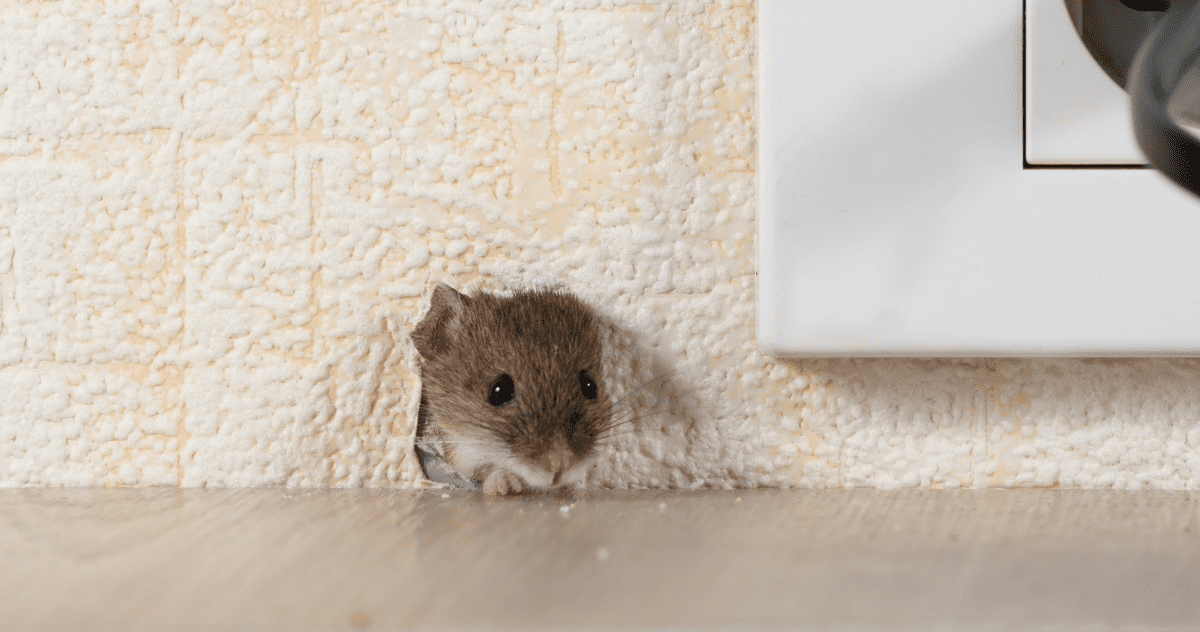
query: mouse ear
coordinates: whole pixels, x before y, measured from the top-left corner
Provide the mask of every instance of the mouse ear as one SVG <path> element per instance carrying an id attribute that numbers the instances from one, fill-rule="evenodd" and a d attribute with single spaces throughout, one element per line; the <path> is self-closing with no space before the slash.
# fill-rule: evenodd
<path id="1" fill-rule="evenodd" d="M 433 359 L 449 346 L 450 341 L 456 337 L 463 312 L 470 299 L 444 283 L 439 283 L 433 293 L 429 310 L 424 319 L 413 329 L 412 338 L 420 355 L 427 360 Z"/>

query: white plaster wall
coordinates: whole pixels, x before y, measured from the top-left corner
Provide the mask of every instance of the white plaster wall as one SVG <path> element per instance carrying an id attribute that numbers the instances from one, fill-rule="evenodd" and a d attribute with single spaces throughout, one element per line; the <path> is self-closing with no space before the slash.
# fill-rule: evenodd
<path id="1" fill-rule="evenodd" d="M 0 2 L 0 485 L 424 485 L 410 448 L 419 383 L 408 333 L 439 279 L 465 289 L 570 288 L 606 317 L 608 379 L 631 432 L 615 438 L 589 483 L 610 486 L 1043 486 L 1200 487 L 1200 364 L 1187 360 L 1073 361 L 773 361 L 754 350 L 754 8 L 751 2 L 477 1 L 216 1 Z"/>

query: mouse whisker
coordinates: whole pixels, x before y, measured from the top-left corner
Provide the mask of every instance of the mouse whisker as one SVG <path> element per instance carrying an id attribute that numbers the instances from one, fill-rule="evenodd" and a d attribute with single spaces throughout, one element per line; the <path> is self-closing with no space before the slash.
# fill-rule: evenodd
<path id="1" fill-rule="evenodd" d="M 626 428 L 624 429 L 610 429 L 597 434 L 595 437 L 597 441 L 602 441 L 610 437 L 628 433 L 635 433 L 640 432 L 635 428 Z"/>
<path id="2" fill-rule="evenodd" d="M 631 425 L 625 424 L 619 424 L 606 427 L 598 430 L 595 435 L 598 438 L 602 438 L 610 435 L 616 432 L 634 432 L 638 430 Z"/>
<path id="3" fill-rule="evenodd" d="M 668 407 L 650 411 L 634 411 L 631 409 L 627 415 L 620 417 L 616 417 L 599 427 L 600 432 L 605 430 L 636 422 L 636 421 L 672 411 L 673 407 Z"/>
<path id="4" fill-rule="evenodd" d="M 632 390 L 628 391 L 620 398 L 612 402 L 614 406 L 622 404 L 655 383 L 667 379 L 680 370 L 678 368 L 658 377 L 650 380 L 641 384 Z"/>
<path id="5" fill-rule="evenodd" d="M 632 390 L 627 392 L 624 396 L 613 402 L 614 405 L 622 403 L 631 397 L 657 382 L 663 381 L 671 377 L 684 369 L 707 362 L 708 358 L 700 360 L 686 361 L 676 365 L 673 369 L 669 370 L 662 374 L 645 382 L 640 384 Z"/>
<path id="6" fill-rule="evenodd" d="M 614 433 L 597 438 L 597 443 L 601 445 L 611 445 L 614 438 L 619 436 L 637 434 L 637 431 L 632 430 Z"/>

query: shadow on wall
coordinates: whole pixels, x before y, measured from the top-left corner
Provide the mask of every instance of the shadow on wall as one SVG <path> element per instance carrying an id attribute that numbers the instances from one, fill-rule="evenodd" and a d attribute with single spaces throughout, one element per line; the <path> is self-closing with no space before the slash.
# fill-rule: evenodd
<path id="1" fill-rule="evenodd" d="M 698 430 L 709 416 L 692 389 L 682 387 L 683 379 L 689 371 L 705 369 L 696 363 L 677 364 L 671 361 L 665 352 L 649 346 L 633 332 L 601 317 L 601 332 L 605 348 L 604 368 L 609 391 L 613 400 L 614 433 L 599 448 L 598 464 L 592 469 L 587 480 L 587 487 L 626 488 L 635 480 L 640 486 L 682 488 L 697 487 L 703 484 L 696 479 L 697 461 L 710 458 L 698 438 Z"/>

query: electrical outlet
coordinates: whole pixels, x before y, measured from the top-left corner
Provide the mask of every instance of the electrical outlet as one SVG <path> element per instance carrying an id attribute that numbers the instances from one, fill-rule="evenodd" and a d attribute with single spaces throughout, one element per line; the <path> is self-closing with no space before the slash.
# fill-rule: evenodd
<path id="1" fill-rule="evenodd" d="M 1200 355 L 1200 202 L 1151 168 L 1104 168 L 1140 158 L 1132 144 L 1120 91 L 1088 57 L 1059 0 L 908 0 L 847 0 L 835 3 L 758 0 L 758 338 L 762 349 L 779 356 L 1043 356 Z M 1042 78 L 1042 61 L 1047 72 L 1070 64 L 1094 81 L 1072 91 L 1077 119 L 1064 107 L 1026 105 L 1022 98 L 1050 96 L 1055 86 L 1030 87 L 1026 80 Z M 1025 163 L 1028 137 L 1050 150 L 1049 165 L 1098 161 L 1099 168 L 1058 168 Z M 1099 122 L 1111 130 L 1109 144 L 1087 144 L 1088 126 Z M 1058 20 L 1052 30 L 1041 31 L 1042 18 Z"/>

